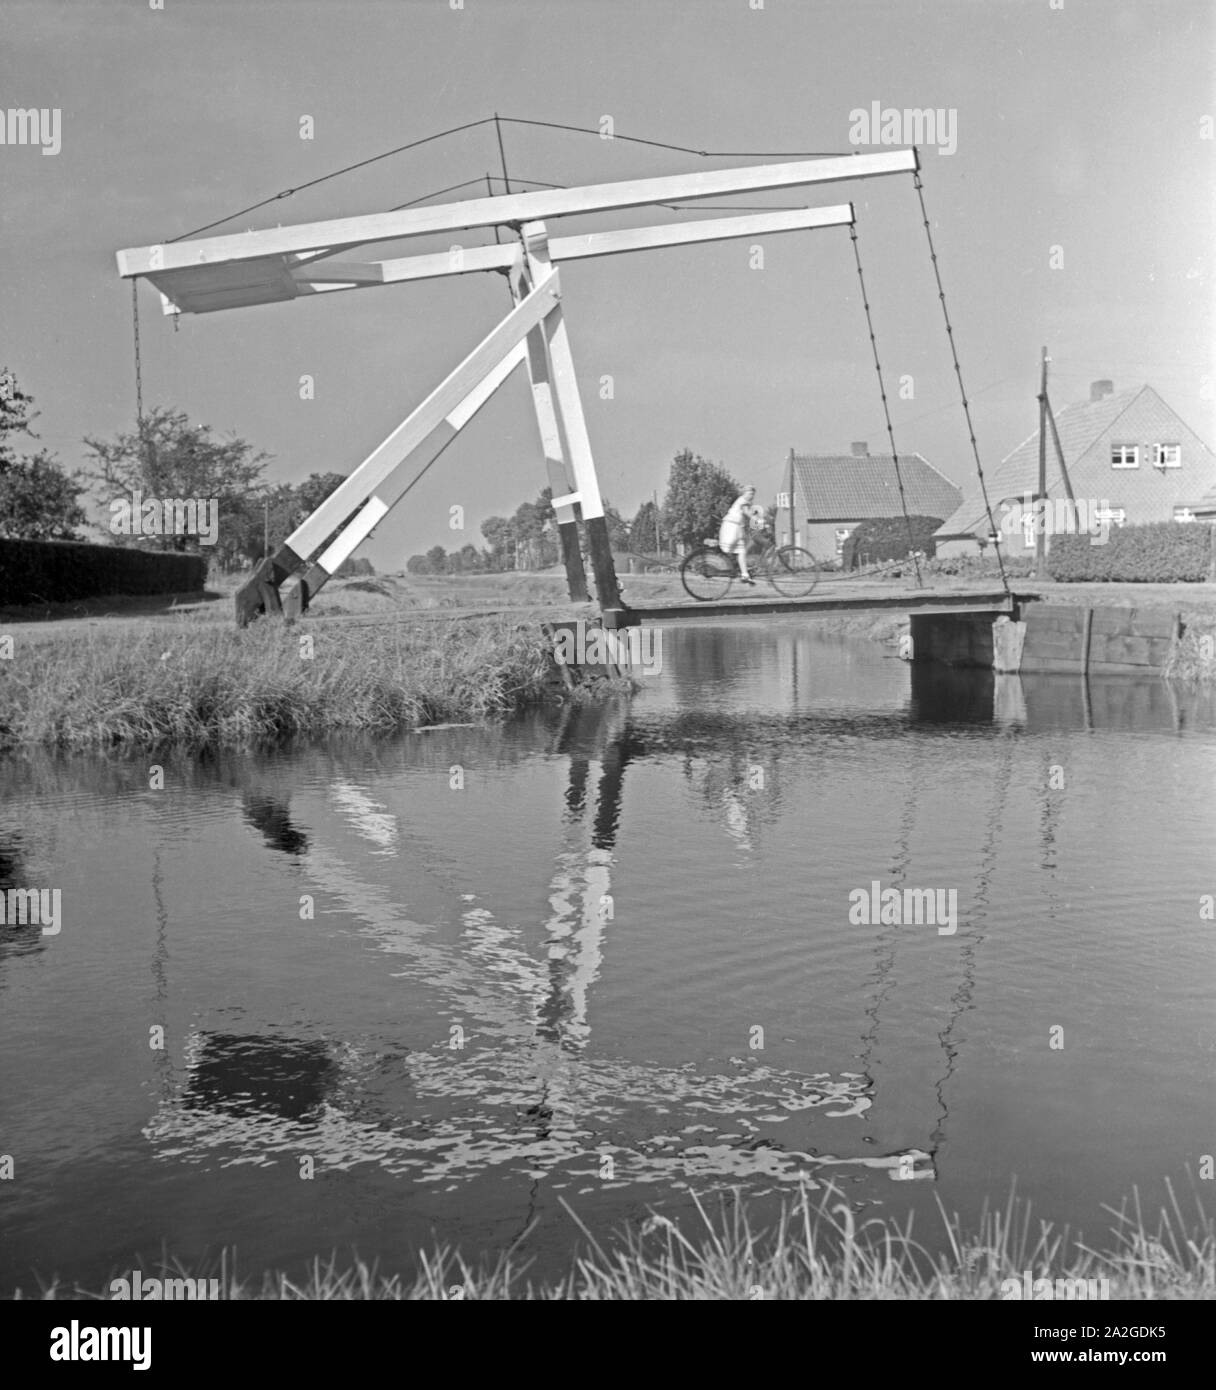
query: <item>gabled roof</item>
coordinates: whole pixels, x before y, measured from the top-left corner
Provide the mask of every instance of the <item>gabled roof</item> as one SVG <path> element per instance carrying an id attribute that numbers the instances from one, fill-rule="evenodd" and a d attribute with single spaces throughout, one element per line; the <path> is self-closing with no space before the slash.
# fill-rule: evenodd
<path id="1" fill-rule="evenodd" d="M 1075 403 L 1054 414 L 1066 463 L 1071 469 L 1092 446 L 1145 391 L 1155 394 L 1149 386 L 1139 386 L 1106 396 L 1099 400 Z M 985 476 L 988 495 L 996 521 L 1000 502 L 1007 497 L 1021 498 L 1027 491 L 1037 491 L 1039 433 L 1037 428 Z M 981 527 L 987 533 L 988 525 L 982 494 L 974 483 L 966 499 L 945 521 L 936 534 L 940 537 L 971 534 Z M 1064 489 L 1049 431 L 1047 446 L 1049 495 L 1063 494 Z"/>
<path id="2" fill-rule="evenodd" d="M 795 488 L 808 522 L 848 522 L 902 515 L 901 502 L 892 455 L 841 456 L 794 455 Z M 900 471 L 909 515 L 944 517 L 954 512 L 962 499 L 961 491 L 917 452 L 899 456 Z"/>

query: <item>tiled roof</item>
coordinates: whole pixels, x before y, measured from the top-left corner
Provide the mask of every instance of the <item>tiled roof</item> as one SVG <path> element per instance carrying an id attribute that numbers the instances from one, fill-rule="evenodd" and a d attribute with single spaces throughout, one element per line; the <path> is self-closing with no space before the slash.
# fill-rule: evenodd
<path id="1" fill-rule="evenodd" d="M 901 515 L 901 504 L 892 455 L 794 456 L 795 483 L 799 508 L 810 522 L 847 522 Z M 909 514 L 942 517 L 952 514 L 960 504 L 962 492 L 919 454 L 899 455 L 900 470 Z"/>
<path id="2" fill-rule="evenodd" d="M 1148 387 L 1139 386 L 1092 401 L 1073 403 L 1054 415 L 1066 462 L 1072 468 L 1091 446 Z M 1037 428 L 995 467 L 985 473 L 988 496 L 996 518 L 1001 500 L 1037 491 L 1039 434 Z M 988 528 L 982 496 L 977 485 L 973 484 L 965 500 L 945 521 L 936 534 L 942 536 L 971 534 L 982 526 L 985 533 Z M 1049 494 L 1064 493 L 1050 435 L 1047 446 Z"/>

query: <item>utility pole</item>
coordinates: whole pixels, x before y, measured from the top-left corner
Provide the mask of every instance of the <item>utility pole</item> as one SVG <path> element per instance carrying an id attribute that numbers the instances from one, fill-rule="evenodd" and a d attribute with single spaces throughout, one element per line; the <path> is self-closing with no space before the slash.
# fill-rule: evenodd
<path id="1" fill-rule="evenodd" d="M 795 524 L 794 475 L 794 450 L 791 446 L 789 451 L 788 464 L 788 484 L 789 526 L 789 545 L 797 545 Z"/>
<path id="2" fill-rule="evenodd" d="M 1036 501 L 1041 499 L 1044 504 L 1038 511 L 1036 518 L 1036 548 L 1035 579 L 1043 579 L 1046 568 L 1047 540 L 1046 535 L 1046 500 L 1047 494 L 1046 471 L 1047 391 L 1047 366 L 1049 359 L 1045 344 L 1041 351 L 1041 379 L 1039 396 L 1039 465 Z"/>
<path id="3" fill-rule="evenodd" d="M 269 535 L 269 500 L 268 496 L 264 498 L 264 537 L 263 558 L 270 556 Z"/>

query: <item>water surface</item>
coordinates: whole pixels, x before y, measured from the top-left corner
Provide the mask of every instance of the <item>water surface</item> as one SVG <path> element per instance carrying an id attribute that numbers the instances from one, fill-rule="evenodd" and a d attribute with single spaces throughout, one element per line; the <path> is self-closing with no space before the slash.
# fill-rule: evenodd
<path id="1" fill-rule="evenodd" d="M 171 1252 L 189 1264 L 235 1244 L 241 1268 L 289 1267 L 336 1248 L 401 1268 L 434 1239 L 491 1257 L 515 1243 L 540 1275 L 564 1268 L 576 1232 L 563 1201 L 600 1234 L 661 1211 L 690 1228 L 693 1195 L 743 1192 L 763 1211 L 785 1194 L 834 1181 L 861 1212 L 932 1219 L 935 1195 L 968 1218 L 1016 1185 L 1042 1215 L 1100 1236 L 1109 1223 L 1102 1209 L 1138 1187 L 1151 1205 L 1168 1177 L 1187 1191 L 1213 1133 L 1213 928 L 1198 908 L 1213 879 L 1216 712 L 1210 697 L 1180 694 L 1159 680 L 1018 678 L 908 668 L 882 647 L 817 638 L 803 627 L 737 625 L 664 633 L 664 671 L 630 702 L 538 713 L 506 725 L 212 758 L 16 759 L 0 768 L 0 887 L 59 886 L 64 920 L 58 936 L 0 927 L 0 1152 L 14 1157 L 14 1180 L 0 1184 L 0 1288 L 31 1287 L 33 1270 L 91 1286 Z M 850 893 L 872 886 L 954 891 L 958 926 L 850 921 Z"/>

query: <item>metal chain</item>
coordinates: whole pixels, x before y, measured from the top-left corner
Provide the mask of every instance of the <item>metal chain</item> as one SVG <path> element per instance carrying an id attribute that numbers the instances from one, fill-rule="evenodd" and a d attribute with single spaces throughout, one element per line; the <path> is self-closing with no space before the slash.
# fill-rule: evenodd
<path id="1" fill-rule="evenodd" d="M 924 587 L 908 510 L 898 454 L 896 446 L 883 373 L 878 352 L 870 307 L 866 291 L 855 225 L 850 222 L 850 234 L 859 280 L 868 333 L 870 339 L 888 436 L 890 443 L 902 510 L 908 533 L 909 551 L 915 568 L 917 588 Z"/>
<path id="2" fill-rule="evenodd" d="M 954 338 L 954 333 L 949 315 L 936 252 L 926 208 L 920 174 L 917 170 L 913 176 L 919 202 L 944 319 L 955 373 L 958 383 L 973 456 L 986 512 L 990 536 L 997 536 L 998 532 L 994 520 L 984 474 Z M 1003 560 L 1002 548 L 998 540 L 994 544 L 1002 586 L 1008 596 L 1011 591 Z"/>
<path id="3" fill-rule="evenodd" d="M 131 282 L 134 343 L 135 386 L 136 390 L 137 424 L 142 435 L 144 413 L 143 408 L 140 341 L 138 301 L 138 277 L 134 277 Z"/>

